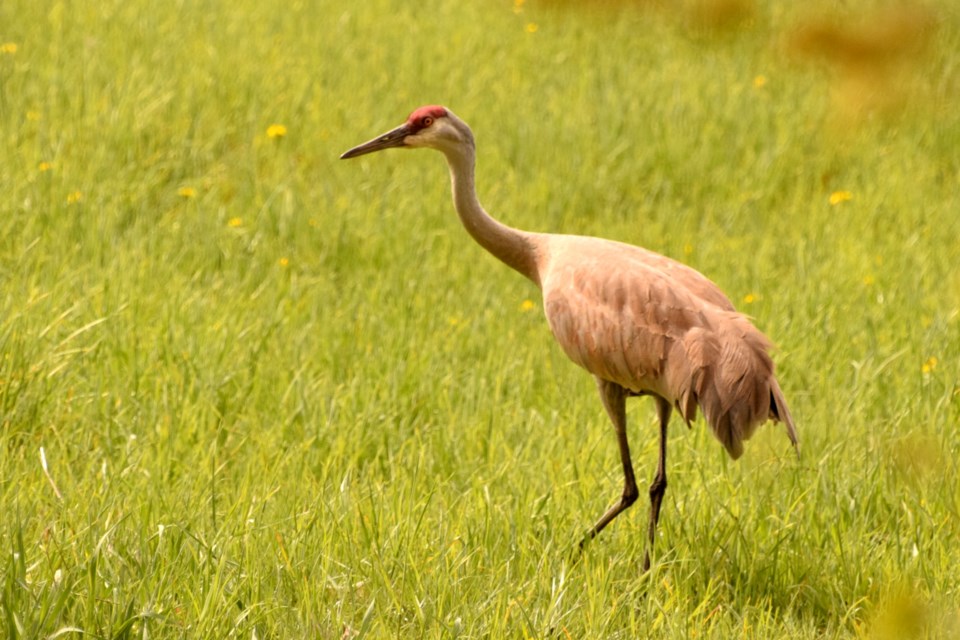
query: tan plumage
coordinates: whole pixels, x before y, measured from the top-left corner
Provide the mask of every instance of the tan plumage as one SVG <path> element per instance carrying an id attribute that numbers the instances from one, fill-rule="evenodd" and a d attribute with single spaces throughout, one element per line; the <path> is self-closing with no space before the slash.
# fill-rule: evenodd
<path id="1" fill-rule="evenodd" d="M 721 291 L 697 272 L 653 253 L 625 244 L 574 236 L 543 236 L 540 245 L 544 308 L 552 331 L 569 358 L 596 376 L 615 383 L 636 394 L 657 394 L 672 403 L 688 423 L 696 418 L 697 406 L 701 407 L 714 433 L 735 459 L 741 456 L 744 442 L 768 418 L 780 419 L 779 409 L 785 405 L 773 374 L 773 364 L 767 352 L 769 341 L 743 316 L 737 313 Z"/>
<path id="2" fill-rule="evenodd" d="M 698 406 L 712 430 L 733 459 L 743 455 L 743 443 L 768 418 L 785 423 L 790 441 L 798 447 L 795 427 L 775 376 L 768 339 L 735 309 L 720 289 L 698 272 L 678 262 L 636 246 L 593 237 L 532 233 L 511 228 L 491 218 L 478 203 L 474 186 L 475 143 L 469 127 L 444 107 L 430 106 L 415 110 L 403 125 L 342 155 L 347 158 L 391 147 L 429 147 L 445 153 L 451 171 L 455 207 L 466 229 L 484 248 L 537 284 L 542 291 L 544 310 L 554 336 L 569 358 L 595 376 L 602 400 L 616 430 L 625 480 L 622 498 L 599 519 L 581 543 L 581 547 L 638 497 L 626 433 L 625 400 L 630 395 L 651 395 L 656 401 L 660 426 L 660 455 L 657 474 L 650 489 L 651 507 L 648 535 L 652 546 L 666 480 L 666 427 L 674 407 L 688 423 L 696 418 Z M 649 567 L 649 550 L 644 565 Z"/>

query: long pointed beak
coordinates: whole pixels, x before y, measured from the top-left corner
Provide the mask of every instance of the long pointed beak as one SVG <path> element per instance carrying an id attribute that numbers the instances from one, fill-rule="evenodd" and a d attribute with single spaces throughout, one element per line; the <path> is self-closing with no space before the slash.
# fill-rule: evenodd
<path id="1" fill-rule="evenodd" d="M 341 159 L 347 159 L 393 147 L 402 147 L 407 136 L 411 134 L 410 128 L 407 124 L 403 124 L 371 140 L 353 148 L 347 151 L 340 156 Z"/>

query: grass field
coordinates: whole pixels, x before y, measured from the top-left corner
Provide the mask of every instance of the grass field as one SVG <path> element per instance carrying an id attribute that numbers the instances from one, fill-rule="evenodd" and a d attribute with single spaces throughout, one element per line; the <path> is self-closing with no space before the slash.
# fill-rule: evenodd
<path id="1" fill-rule="evenodd" d="M 292 2 L 5 0 L 0 8 L 0 627 L 7 638 L 956 638 L 960 632 L 960 13 L 951 0 L 898 9 L 865 0 L 847 5 L 709 0 L 676 4 L 517 0 L 410 3 L 396 0 Z M 339 153 L 401 122 L 411 109 L 443 102 L 472 125 L 478 140 L 480 196 L 491 213 L 523 229 L 600 235 L 643 245 L 703 270 L 777 343 L 778 372 L 800 430 L 804 456 L 796 460 L 781 427 L 763 428 L 734 464 L 700 421 L 689 431 L 675 418 L 670 437 L 670 477 L 652 571 L 641 573 L 647 507 L 642 501 L 600 536 L 576 565 L 569 554 L 589 524 L 620 495 L 621 475 L 615 441 L 589 376 L 568 361 L 549 335 L 534 287 L 475 246 L 454 217 L 444 161 L 436 153 L 396 151 L 341 163 Z M 628 407 L 635 463 L 645 483 L 655 472 L 656 434 L 653 402 L 637 399 Z"/>

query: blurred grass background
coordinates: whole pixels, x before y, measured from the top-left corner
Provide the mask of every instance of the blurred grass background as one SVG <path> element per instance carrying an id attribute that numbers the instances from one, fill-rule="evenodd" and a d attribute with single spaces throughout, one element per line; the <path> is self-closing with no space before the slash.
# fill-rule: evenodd
<path id="1" fill-rule="evenodd" d="M 289 2 L 6 1 L 0 7 L 0 541 L 0 623 L 6 637 L 478 637 L 949 638 L 959 634 L 960 444 L 960 201 L 960 13 L 951 1 L 910 4 L 699 0 L 679 3 L 557 0 L 410 4 L 393 0 Z M 646 246 L 703 270 L 778 343 L 779 375 L 800 428 L 804 457 L 798 464 L 779 429 L 764 429 L 734 465 L 701 424 L 671 432 L 670 479 L 653 571 L 641 575 L 646 505 L 627 513 L 573 567 L 568 551 L 621 489 L 616 446 L 591 381 L 554 346 L 530 285 L 472 245 L 453 215 L 442 160 L 433 154 L 398 152 L 342 164 L 338 153 L 396 124 L 423 103 L 444 103 L 471 124 L 478 139 L 478 184 L 485 206 L 509 224 L 535 230 L 601 235 Z M 652 477 L 656 447 L 653 407 L 640 400 L 629 408 L 637 472 Z"/>

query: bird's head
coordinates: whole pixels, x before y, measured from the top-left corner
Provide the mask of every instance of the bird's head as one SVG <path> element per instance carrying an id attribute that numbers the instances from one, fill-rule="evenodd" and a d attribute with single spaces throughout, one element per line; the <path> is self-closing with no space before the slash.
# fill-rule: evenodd
<path id="1" fill-rule="evenodd" d="M 341 159 L 347 159 L 393 147 L 405 147 L 414 148 L 423 147 L 436 149 L 448 154 L 473 144 L 473 138 L 468 126 L 444 106 L 431 105 L 418 108 L 411 113 L 405 123 L 369 141 L 347 151 L 341 155 Z"/>

